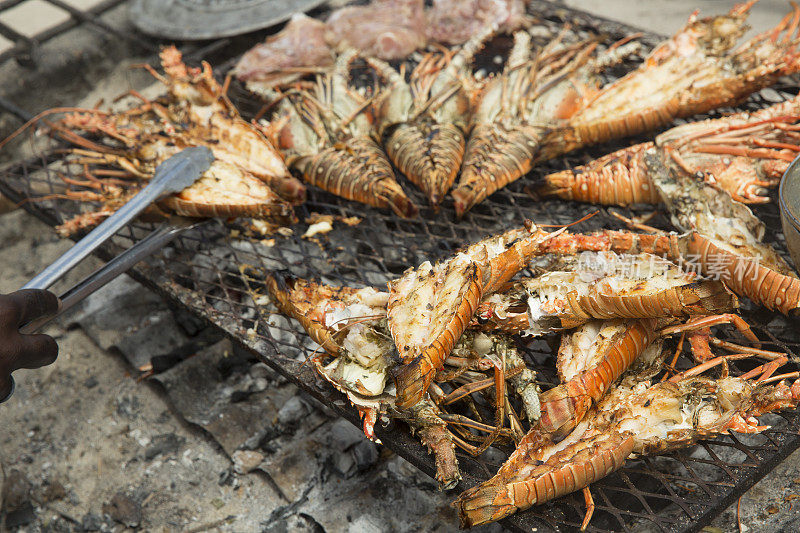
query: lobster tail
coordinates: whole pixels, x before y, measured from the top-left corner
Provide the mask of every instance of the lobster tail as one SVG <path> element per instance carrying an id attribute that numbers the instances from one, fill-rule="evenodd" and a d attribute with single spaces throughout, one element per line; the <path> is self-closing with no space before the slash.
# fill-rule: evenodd
<path id="1" fill-rule="evenodd" d="M 516 512 L 519 508 L 515 506 L 512 494 L 506 488 L 501 486 L 501 481 L 495 481 L 497 475 L 495 477 L 462 493 L 453 504 L 457 509 L 461 525 L 464 529 L 502 519 Z"/>
<path id="2" fill-rule="evenodd" d="M 635 438 L 628 432 L 614 433 L 594 435 L 578 441 L 559 451 L 545 449 L 539 453 L 551 453 L 550 457 L 542 463 L 526 453 L 512 455 L 495 477 L 461 494 L 454 504 L 458 510 L 462 527 L 470 527 L 501 519 L 517 511 L 526 509 L 534 505 L 543 503 L 585 487 L 619 469 L 634 449 Z"/>
<path id="3" fill-rule="evenodd" d="M 422 400 L 437 371 L 442 368 L 445 360 L 468 325 L 483 294 L 483 269 L 475 262 L 461 256 L 444 264 L 444 268 L 435 268 L 426 262 L 416 270 L 410 270 L 400 279 L 390 283 L 390 298 L 387 307 L 389 327 L 403 363 L 394 375 L 397 391 L 396 406 L 401 409 L 408 409 Z"/>
<path id="4" fill-rule="evenodd" d="M 622 317 L 631 318 L 671 317 L 714 314 L 730 311 L 738 306 L 738 301 L 734 294 L 727 290 L 722 282 L 715 280 L 706 280 L 698 282 L 690 283 L 647 294 L 624 294 L 620 295 L 599 293 L 586 296 L 580 296 L 572 292 L 567 295 L 567 313 L 576 317 L 601 319 Z"/>
<path id="5" fill-rule="evenodd" d="M 297 219 L 291 206 L 281 201 L 274 203 L 255 203 L 251 205 L 209 204 L 201 204 L 178 197 L 170 197 L 160 202 L 161 205 L 180 216 L 204 218 L 229 218 L 244 217 L 268 220 L 273 223 L 286 224 L 296 223 Z"/>
<path id="6" fill-rule="evenodd" d="M 398 168 L 416 185 L 423 191 L 432 205 L 439 205 L 452 185 L 458 172 L 464 154 L 465 140 L 463 132 L 453 124 L 436 124 L 421 126 L 410 124 L 401 124 L 393 131 L 386 143 L 387 153 Z"/>
<path id="7" fill-rule="evenodd" d="M 660 203 L 660 198 L 648 175 L 647 169 L 642 156 L 654 143 L 645 143 L 623 149 L 576 168 L 551 174 L 545 177 L 537 192 L 544 197 L 554 196 L 563 199 L 597 204 L 625 206 L 638 203 L 655 204 Z"/>
<path id="8" fill-rule="evenodd" d="M 534 157 L 539 147 L 539 129 L 530 126 L 522 125 L 507 129 L 500 125 L 492 124 L 480 124 L 474 127 L 467 145 L 459 183 L 452 193 L 455 203 L 456 215 L 461 217 L 469 210 L 499 189 L 520 178 L 531 169 Z"/>
<path id="9" fill-rule="evenodd" d="M 370 137 L 350 137 L 344 141 L 344 147 L 330 147 L 313 156 L 300 158 L 296 163 L 307 181 L 329 192 L 347 199 L 361 202 L 374 207 L 389 208 L 400 216 L 408 218 L 417 214 L 417 208 L 405 194 L 396 180 L 390 164 L 380 148 Z"/>
<path id="10" fill-rule="evenodd" d="M 593 404 L 601 399 L 614 381 L 622 375 L 639 355 L 643 353 L 656 338 L 654 319 L 642 319 L 623 327 L 605 344 L 598 344 L 598 350 L 602 350 L 595 365 L 576 375 L 563 384 L 547 391 L 540 398 L 542 414 L 539 424 L 531 428 L 531 432 L 539 431 L 551 435 L 556 442 L 566 437 L 586 416 Z"/>
<path id="11" fill-rule="evenodd" d="M 444 329 L 422 352 L 407 363 L 401 366 L 395 374 L 395 381 L 397 389 L 396 406 L 401 409 L 407 409 L 419 402 L 427 391 L 437 371 L 443 367 L 445 360 L 466 328 L 477 307 L 482 293 L 479 273 L 479 268 L 473 264 L 468 275 L 468 280 L 459 292 L 463 296 L 455 311 L 444 323 Z M 389 315 L 391 321 L 394 315 L 391 301 Z M 402 358 L 404 350 L 400 350 Z"/>
<path id="12" fill-rule="evenodd" d="M 432 382 L 437 370 L 432 359 L 435 354 L 426 352 L 416 357 L 410 362 L 399 367 L 394 375 L 397 392 L 396 406 L 400 409 L 408 409 L 412 407 L 421 400 Z"/>
<path id="13" fill-rule="evenodd" d="M 289 223 L 296 221 L 292 206 L 280 197 L 261 181 L 249 173 L 223 161 L 215 161 L 202 177 L 191 186 L 178 193 L 165 198 L 159 204 L 183 216 L 200 217 L 238 217 L 242 216 L 267 219 L 282 223 Z"/>
<path id="14" fill-rule="evenodd" d="M 708 275 L 717 275 L 737 294 L 746 296 L 754 302 L 787 315 L 800 315 L 800 279 L 792 275 L 782 273 L 761 263 L 757 257 L 740 256 L 727 251 L 696 232 L 691 232 L 686 243 L 687 252 L 699 258 L 699 262 L 704 273 Z"/>

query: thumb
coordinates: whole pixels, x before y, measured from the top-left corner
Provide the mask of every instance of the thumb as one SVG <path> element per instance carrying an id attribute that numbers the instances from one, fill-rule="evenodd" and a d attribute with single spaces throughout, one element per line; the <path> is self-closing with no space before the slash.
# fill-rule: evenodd
<path id="1" fill-rule="evenodd" d="M 10 374 L 6 375 L 4 374 L 0 374 L 0 403 L 2 403 L 9 399 L 12 393 L 14 388 L 14 384 L 13 379 Z"/>

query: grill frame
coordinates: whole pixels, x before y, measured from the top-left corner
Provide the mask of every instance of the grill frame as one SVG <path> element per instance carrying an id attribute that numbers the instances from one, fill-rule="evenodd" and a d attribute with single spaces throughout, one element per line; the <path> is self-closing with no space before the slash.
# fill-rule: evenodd
<path id="1" fill-rule="evenodd" d="M 597 507 L 590 531 L 631 530 L 646 519 L 664 531 L 698 531 L 800 445 L 800 416 L 794 412 L 774 417 L 786 425 L 767 432 L 761 437 L 727 436 L 701 443 L 696 447 L 667 455 L 669 459 L 653 458 L 631 461 L 619 472 L 592 486 Z M 341 283 L 361 285 L 391 276 L 426 259 L 439 259 L 464 244 L 519 223 L 534 211 L 550 214 L 549 218 L 534 218 L 539 223 L 566 223 L 597 209 L 592 206 L 553 201 L 536 203 L 524 189 L 532 181 L 526 177 L 496 194 L 455 225 L 449 203 L 437 214 L 423 208 L 424 221 L 402 222 L 392 215 L 332 197 L 319 191 L 312 191 L 309 203 L 297 210 L 302 221 L 314 210 L 343 216 L 360 215 L 365 220 L 353 229 L 337 224 L 331 240 L 345 232 L 360 236 L 366 251 L 355 253 L 365 261 L 357 266 L 338 261 L 345 274 L 339 274 Z M 216 220 L 179 239 L 164 254 L 135 268 L 131 274 L 137 281 L 191 311 L 351 422 L 359 424 L 357 412 L 347 406 L 343 396 L 322 381 L 309 366 L 283 354 L 274 341 L 247 333 L 254 320 L 221 308 L 224 299 L 215 297 L 212 305 L 200 289 L 193 291 L 184 286 L 187 276 L 164 267 L 175 260 L 176 249 L 215 256 L 202 247 L 223 240 L 225 250 L 232 250 L 235 264 L 246 263 L 236 255 L 252 256 L 234 246 L 236 239 Z M 504 520 L 506 527 L 516 531 L 529 531 L 533 528 L 571 529 L 579 527 L 583 511 L 583 499 L 574 494 Z M 51 185 L 56 182 L 48 154 L 40 153 L 32 158 L 9 166 L 2 171 L 6 179 L 0 181 L 0 191 L 17 203 L 29 199 L 37 171 L 44 171 Z M 394 423 L 387 427 L 376 426 L 376 433 L 383 443 L 431 476 L 434 472 L 433 460 L 424 448 L 402 427 Z M 611 35 L 633 33 L 634 28 L 542 2 L 531 2 L 531 11 L 551 21 L 567 19 L 580 26 Z M 309 268 L 297 263 L 313 262 L 336 246 L 302 241 L 297 230 L 291 238 L 279 239 L 272 248 L 296 274 Z M 243 274 L 241 288 L 228 280 L 232 274 L 212 263 L 203 267 L 213 273 L 210 286 L 226 295 L 229 306 L 248 291 L 258 292 L 257 281 Z M 586 149 L 538 167 L 531 174 L 540 176 L 606 153 L 626 144 L 647 140 L 648 136 Z M 464 480 L 458 490 L 470 487 L 496 470 L 497 461 L 478 460 L 459 454 Z M 153 226 L 136 222 L 97 253 L 104 260 L 110 259 Z M 24 208 L 50 225 L 58 223 L 58 216 L 70 212 L 63 202 L 24 202 Z M 375 248 L 378 235 L 394 235 L 412 242 L 390 261 Z M 791 352 L 795 359 L 800 352 L 800 342 L 782 340 L 760 326 L 756 333 L 767 340 L 766 347 Z M 776 203 L 756 211 L 766 222 L 774 239 L 782 237 Z M 697 475 L 690 463 L 707 464 L 723 471 L 729 481 L 709 481 Z M 587 231 L 598 227 L 620 227 L 604 208 L 602 214 L 580 228 Z M 612 501 L 619 492 L 627 493 L 644 511 L 620 510 Z M 675 517 L 654 509 L 653 502 L 669 499 L 682 513 Z M 640 488 L 640 482 L 647 476 L 660 483 L 671 497 Z M 745 456 L 737 467 L 718 456 L 725 447 Z M 773 314 L 747 309 L 746 318 L 762 322 Z M 422 197 L 405 179 L 401 183 L 419 205 L 425 205 Z M 745 106 L 753 109 L 765 105 L 762 97 L 751 98 Z M 699 497 L 679 487 L 679 483 L 695 483 Z M 292 262 L 284 256 L 299 250 L 309 251 Z M 363 236 L 369 223 L 376 225 L 371 240 Z M 411 240 L 425 238 L 428 246 L 423 251 Z M 661 39 L 649 34 L 644 39 L 650 46 Z M 680 464 L 688 474 L 672 474 Z M 692 456 L 703 450 L 710 459 Z M 380 263 L 369 271 L 364 264 Z M 324 280 L 329 272 L 316 272 Z M 785 254 L 784 242 L 776 243 Z M 258 105 L 251 101 L 251 113 Z M 539 346 L 536 353 L 546 352 Z"/>
<path id="2" fill-rule="evenodd" d="M 147 50 L 153 51 L 157 50 L 157 45 L 149 42 L 139 34 L 115 28 L 102 20 L 103 15 L 126 3 L 128 0 L 103 0 L 93 7 L 86 9 L 79 9 L 61 0 L 43 0 L 47 3 L 69 14 L 69 19 L 59 24 L 46 29 L 32 36 L 26 36 L 19 33 L 12 27 L 0 22 L 0 34 L 15 43 L 14 46 L 0 53 L 0 64 L 12 58 L 17 60 L 21 65 L 30 66 L 34 65 L 35 61 L 32 56 L 35 49 L 62 34 L 84 25 L 99 31 L 107 35 L 121 38 Z M 3 0 L 0 4 L 0 14 L 5 12 L 25 2 L 25 0 Z"/>

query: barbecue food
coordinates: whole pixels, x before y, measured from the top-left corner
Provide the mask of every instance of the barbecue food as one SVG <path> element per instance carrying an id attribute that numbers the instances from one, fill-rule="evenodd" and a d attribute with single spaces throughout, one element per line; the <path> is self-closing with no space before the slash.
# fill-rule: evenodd
<path id="1" fill-rule="evenodd" d="M 215 161 L 197 182 L 180 193 L 170 196 L 159 204 L 161 208 L 181 215 L 205 217 L 251 217 L 286 223 L 294 219 L 292 206 L 305 200 L 305 187 L 289 174 L 280 155 L 265 136 L 256 128 L 244 121 L 226 97 L 207 63 L 201 69 L 190 69 L 182 62 L 180 53 L 172 46 L 162 51 L 161 58 L 166 77 L 152 71 L 168 88 L 167 96 L 153 101 L 144 99 L 142 106 L 123 112 L 105 112 L 97 110 L 81 110 L 67 114 L 63 119 L 49 125 L 52 133 L 79 147 L 72 151 L 71 163 L 85 165 L 85 181 L 65 180 L 70 188 L 62 196 L 70 199 L 99 202 L 102 207 L 62 223 L 60 232 L 67 235 L 95 225 L 111 214 L 137 192 L 152 175 L 157 165 L 180 150 L 190 146 L 207 146 L 214 153 Z M 88 166 L 115 166 L 122 170 L 93 169 Z M 78 135 L 78 132 L 98 137 L 99 141 Z"/>
<path id="2" fill-rule="evenodd" d="M 455 55 L 436 58 L 431 54 L 427 55 L 412 72 L 408 82 L 387 63 L 374 59 L 367 59 L 390 84 L 383 90 L 375 107 L 378 120 L 377 129 L 388 155 L 405 176 L 424 192 L 433 206 L 438 205 L 451 187 L 460 168 L 464 152 L 466 132 L 470 113 L 470 92 L 472 77 L 469 66 L 473 57 L 487 39 L 493 35 L 496 27 L 490 26 L 482 30 Z"/>
<path id="3" fill-rule="evenodd" d="M 648 378 L 631 371 L 564 440 L 541 439 L 537 433 L 527 435 L 495 477 L 463 493 L 456 502 L 463 526 L 468 527 L 498 520 L 515 512 L 583 488 L 587 501 L 587 512 L 582 529 L 587 526 L 594 508 L 587 485 L 620 468 L 631 454 L 655 454 L 690 445 L 700 439 L 722 434 L 730 430 L 754 434 L 769 427 L 759 425 L 755 417 L 768 412 L 796 407 L 800 398 L 800 380 L 790 385 L 782 378 L 797 377 L 796 373 L 780 376 L 777 384 L 768 386 L 774 366 L 767 365 L 761 375 L 714 379 L 694 376 L 695 372 L 680 374 L 666 381 L 651 384 Z M 705 368 L 702 364 L 697 373 Z"/>
<path id="4" fill-rule="evenodd" d="M 370 3 L 362 6 L 347 6 L 334 11 L 326 21 L 327 30 L 326 37 L 330 45 L 338 49 L 353 47 L 365 54 L 387 60 L 392 59 L 403 59 L 426 44 L 424 7 L 423 0 L 374 0 Z"/>
<path id="5" fill-rule="evenodd" d="M 526 47 L 521 44 L 509 58 L 507 69 L 514 68 L 494 84 L 487 84 L 477 111 L 458 186 L 453 190 L 457 213 L 462 214 L 498 189 L 521 177 L 537 162 L 552 158 L 584 146 L 639 133 L 660 127 L 677 118 L 701 113 L 739 101 L 748 95 L 772 84 L 780 77 L 800 70 L 800 57 L 796 52 L 800 7 L 795 6 L 774 29 L 757 36 L 734 48 L 737 40 L 744 32 L 747 13 L 753 2 L 734 7 L 728 15 L 699 19 L 694 14 L 688 24 L 671 39 L 656 47 L 639 68 L 620 79 L 601 87 L 596 74 L 619 56 L 613 54 L 590 61 L 573 61 L 566 70 L 549 77 L 537 74 L 543 81 L 529 90 L 521 80 L 533 78 L 516 73 L 532 68 Z M 537 66 L 553 64 L 552 44 L 534 57 Z M 622 200 L 632 199 L 634 193 L 648 199 L 647 189 L 620 193 Z M 636 165 L 636 153 L 622 154 L 624 164 Z M 499 109 L 509 109 L 514 113 L 498 114 Z M 531 114 L 534 103 L 538 106 L 536 114 Z M 609 164 L 615 164 L 616 158 L 610 157 Z"/>
<path id="6" fill-rule="evenodd" d="M 727 15 L 698 19 L 694 13 L 685 27 L 669 40 L 656 47 L 639 68 L 620 79 L 603 86 L 570 118 L 566 132 L 559 132 L 553 148 L 562 153 L 583 146 L 639 133 L 666 125 L 675 118 L 691 116 L 739 101 L 748 95 L 772 84 L 782 76 L 796 72 L 800 69 L 800 58 L 795 49 L 798 43 L 797 31 L 800 20 L 800 8 L 796 4 L 775 28 L 758 35 L 735 47 L 737 41 L 747 29 L 745 22 L 749 10 L 756 0 L 735 6 Z M 588 85 L 587 92 L 595 89 Z"/>
<path id="7" fill-rule="evenodd" d="M 497 26 L 503 32 L 512 32 L 528 24 L 529 21 L 525 14 L 525 3 L 521 0 L 433 0 L 433 5 L 426 13 L 427 26 L 426 31 L 428 39 L 433 42 L 455 45 L 467 42 L 487 27 Z"/>
<path id="8" fill-rule="evenodd" d="M 739 306 L 736 297 L 727 290 L 721 281 L 709 279 L 697 280 L 697 273 L 685 272 L 677 265 L 663 258 L 648 254 L 628 255 L 611 252 L 584 252 L 579 255 L 562 257 L 559 262 L 549 266 L 546 272 L 533 277 L 522 277 L 507 289 L 483 299 L 476 313 L 476 326 L 482 329 L 537 336 L 550 332 L 576 327 L 592 319 L 613 318 L 647 318 L 686 317 L 694 315 L 706 315 L 730 311 Z"/>
<path id="9" fill-rule="evenodd" d="M 322 22 L 299 13 L 294 15 L 281 32 L 267 38 L 265 42 L 257 45 L 243 55 L 233 70 L 233 74 L 253 92 L 265 90 L 277 85 L 284 85 L 318 69 L 331 67 L 334 62 L 334 54 L 325 41 L 326 25 Z"/>
<path id="10" fill-rule="evenodd" d="M 529 223 L 526 229 L 514 230 L 482 240 L 450 258 L 435 264 L 425 262 L 415 269 L 410 269 L 400 278 L 389 283 L 388 324 L 403 364 L 395 374 L 398 407 L 407 408 L 422 399 L 438 370 L 469 323 L 481 299 L 493 293 L 526 266 L 534 255 L 538 254 L 541 246 L 559 233 L 543 231 Z"/>
<path id="11" fill-rule="evenodd" d="M 436 0 L 431 8 L 425 9 L 422 0 L 375 0 L 370 4 L 346 6 L 332 12 L 324 23 L 297 13 L 281 32 L 267 38 L 265 42 L 257 45 L 243 55 L 233 72 L 252 91 L 258 93 L 293 81 L 306 74 L 332 67 L 334 52 L 352 47 L 363 54 L 384 60 L 406 59 L 409 55 L 431 43 L 454 45 L 465 43 L 489 27 L 496 27 L 503 31 L 513 31 L 528 23 L 523 0 Z"/>
<path id="12" fill-rule="evenodd" d="M 642 234 L 624 231 L 607 230 L 585 235 L 562 235 L 548 242 L 543 251 L 563 253 L 567 252 L 612 250 L 618 253 L 649 253 L 663 257 L 710 277 L 718 277 L 737 295 L 747 297 L 756 303 L 785 314 L 797 314 L 800 304 L 800 280 L 770 246 L 757 241 L 728 241 L 724 233 L 707 235 L 691 230 L 683 234 Z M 732 219 L 718 226 L 720 233 L 733 228 L 741 230 L 742 224 Z M 746 231 L 737 234 L 747 236 Z"/>
<path id="13" fill-rule="evenodd" d="M 514 45 L 502 73 L 487 83 L 482 90 L 470 123 L 470 131 L 458 184 L 452 192 L 456 214 L 460 216 L 494 192 L 527 173 L 532 167 L 543 139 L 553 125 L 568 118 L 577 107 L 580 94 L 575 91 L 570 78 L 587 63 L 595 47 L 593 43 L 585 42 L 569 45 L 562 44 L 563 34 L 537 53 L 531 54 L 531 37 L 526 31 L 519 31 L 514 34 Z"/>
<path id="14" fill-rule="evenodd" d="M 691 123 L 675 127 L 657 136 L 655 142 L 642 143 L 618 151 L 576 168 L 548 175 L 538 192 L 543 196 L 553 196 L 565 199 L 608 205 L 626 205 L 638 203 L 662 203 L 651 176 L 656 172 L 647 165 L 645 154 L 655 149 L 670 150 L 673 157 L 687 173 L 729 193 L 734 200 L 744 203 L 768 203 L 767 188 L 775 187 L 790 163 L 800 151 L 796 130 L 800 128 L 800 98 L 795 98 L 755 112 L 744 112 L 722 118 Z"/>
<path id="15" fill-rule="evenodd" d="M 289 165 L 301 173 L 307 182 L 339 196 L 375 207 L 392 209 L 398 216 L 408 218 L 417 215 L 417 208 L 398 184 L 388 158 L 372 136 L 372 127 L 365 111 L 369 103 L 348 85 L 349 68 L 357 53 L 353 48 L 338 56 L 335 68 L 325 76 L 318 76 L 315 88 L 312 92 L 297 90 L 280 99 L 279 107 L 284 125 L 277 132 L 272 132 Z"/>
<path id="16" fill-rule="evenodd" d="M 406 409 L 397 405 L 395 388 L 388 378 L 400 361 L 387 326 L 386 309 L 389 294 L 372 288 L 356 289 L 328 286 L 304 280 L 268 274 L 266 284 L 273 302 L 281 312 L 299 321 L 312 339 L 319 344 L 322 352 L 312 358 L 317 371 L 336 388 L 345 394 L 362 415 L 365 435 L 375 439 L 373 428 L 379 416 L 386 413 L 406 420 L 419 435 L 422 441 L 436 457 L 437 479 L 443 489 L 453 487 L 461 478 L 453 449 L 456 444 L 471 452 L 477 449 L 456 437 L 446 427 L 447 414 L 441 411 L 444 406 L 470 394 L 472 390 L 462 393 L 457 388 L 447 399 L 437 395 L 437 401 L 431 401 L 427 396 Z M 468 373 L 482 377 L 476 370 L 494 369 L 497 360 L 506 364 L 497 370 L 498 378 L 491 382 L 504 381 L 507 373 L 513 388 L 519 392 L 528 412 L 538 417 L 538 389 L 534 383 L 534 373 L 525 368 L 512 343 L 502 336 L 470 333 L 462 337 L 453 349 L 453 355 L 446 367 L 447 371 L 439 376 L 438 382 L 463 379 Z M 466 417 L 459 417 L 458 424 L 471 423 Z M 488 438 L 484 444 L 487 448 L 491 442 Z"/>

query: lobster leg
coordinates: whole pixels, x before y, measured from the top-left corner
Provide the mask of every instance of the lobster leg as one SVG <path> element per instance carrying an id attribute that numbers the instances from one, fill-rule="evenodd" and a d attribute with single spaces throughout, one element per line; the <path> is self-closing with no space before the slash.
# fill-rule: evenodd
<path id="1" fill-rule="evenodd" d="M 585 499 L 586 509 L 586 513 L 581 526 L 581 531 L 585 531 L 587 528 L 593 515 L 595 508 L 594 502 L 589 486 L 583 487 L 583 494 Z"/>
<path id="2" fill-rule="evenodd" d="M 687 331 L 695 331 L 715 325 L 724 324 L 733 324 L 742 335 L 753 343 L 758 349 L 762 346 L 757 336 L 753 333 L 749 325 L 738 315 L 730 313 L 706 316 L 691 319 L 685 323 L 667 327 L 661 330 L 661 335 L 669 335 L 680 332 Z"/>
<path id="3" fill-rule="evenodd" d="M 789 360 L 785 357 L 782 357 L 759 366 L 746 373 L 741 376 L 741 379 L 750 379 L 759 376 L 758 382 L 769 377 L 779 368 Z"/>
<path id="4" fill-rule="evenodd" d="M 765 350 L 737 344 L 711 337 L 710 343 L 715 346 L 731 352 L 746 353 L 750 353 L 766 359 L 777 359 L 786 355 L 785 353 Z"/>
<path id="5" fill-rule="evenodd" d="M 690 369 L 672 376 L 668 381 L 675 383 L 680 381 L 688 377 L 699 375 L 706 371 L 719 365 L 724 364 L 729 360 L 735 360 L 744 359 L 752 357 L 750 354 L 731 354 L 713 358 L 703 362 Z"/>

